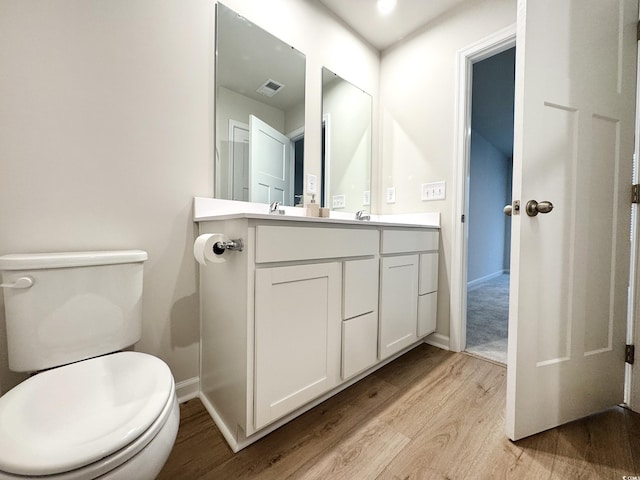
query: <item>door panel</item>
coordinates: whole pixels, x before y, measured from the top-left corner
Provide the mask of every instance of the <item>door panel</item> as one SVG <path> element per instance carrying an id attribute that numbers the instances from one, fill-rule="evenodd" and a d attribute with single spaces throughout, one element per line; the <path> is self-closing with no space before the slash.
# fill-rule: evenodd
<path id="1" fill-rule="evenodd" d="M 250 140 L 249 149 L 250 167 L 249 172 L 250 186 L 249 197 L 251 202 L 266 203 L 277 201 L 287 205 L 293 205 L 293 176 L 292 145 L 290 139 L 253 115 L 250 115 Z"/>
<path id="2" fill-rule="evenodd" d="M 518 9 L 513 199 L 521 199 L 522 213 L 512 218 L 512 251 L 506 432 L 513 439 L 518 439 L 604 409 L 623 401 L 627 295 L 629 256 L 630 183 L 634 140 L 637 0 L 519 0 Z M 529 217 L 525 211 L 528 200 L 550 200 L 555 208 L 549 213 Z"/>
<path id="3" fill-rule="evenodd" d="M 341 324 L 340 311 L 341 277 L 341 264 L 335 262 L 331 263 L 257 269 L 255 280 L 255 424 L 257 430 L 291 412 L 337 385 L 340 373 Z"/>

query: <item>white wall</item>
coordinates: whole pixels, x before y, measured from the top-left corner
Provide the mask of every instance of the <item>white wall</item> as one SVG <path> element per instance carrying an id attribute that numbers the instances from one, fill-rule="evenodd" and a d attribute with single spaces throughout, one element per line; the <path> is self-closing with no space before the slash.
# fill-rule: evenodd
<path id="1" fill-rule="evenodd" d="M 0 0 L 0 188 L 0 254 L 20 252 L 140 248 L 150 252 L 145 268 L 143 338 L 136 348 L 167 360 L 178 382 L 197 377 L 199 356 L 198 272 L 191 251 L 197 228 L 192 221 L 192 196 L 213 196 L 213 0 L 56 0 L 48 1 Z M 323 65 L 378 97 L 379 53 L 350 33 L 314 0 L 229 0 L 226 4 L 307 55 L 306 157 L 320 165 L 321 69 Z M 4 392 L 24 377 L 7 370 L 4 306 L 0 307 L 0 392 Z"/>
<path id="2" fill-rule="evenodd" d="M 459 221 L 458 213 L 454 213 L 454 127 L 456 80 L 456 52 L 516 21 L 516 0 L 472 0 L 446 13 L 401 43 L 382 53 L 380 83 L 381 106 L 380 110 L 382 167 L 379 179 L 380 194 L 389 186 L 396 186 L 396 203 L 391 205 L 380 202 L 379 213 L 441 212 L 441 256 L 439 278 L 437 334 L 449 336 L 449 311 L 450 291 L 449 287 L 454 221 Z M 439 181 L 446 181 L 447 192 L 445 201 L 420 202 L 420 183 Z"/>
<path id="3" fill-rule="evenodd" d="M 178 382 L 196 375 L 198 366 L 198 317 L 197 272 L 190 252 L 194 236 L 191 209 L 193 195 L 212 195 L 211 116 L 211 4 L 201 0 L 174 1 L 138 0 L 73 0 L 42 2 L 3 0 L 0 4 L 0 63 L 3 69 L 0 78 L 0 193 L 1 253 L 140 248 L 150 253 L 145 268 L 143 337 L 137 350 L 154 353 L 169 363 Z M 0 390 L 5 391 L 21 378 L 7 371 L 4 308 L 0 308 Z"/>

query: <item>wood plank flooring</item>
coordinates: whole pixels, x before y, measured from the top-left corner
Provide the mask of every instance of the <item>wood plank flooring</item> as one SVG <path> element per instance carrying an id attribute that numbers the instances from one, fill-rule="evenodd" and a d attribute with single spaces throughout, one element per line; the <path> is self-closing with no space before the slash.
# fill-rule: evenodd
<path id="1" fill-rule="evenodd" d="M 351 480 L 494 479 L 621 479 L 625 476 L 640 476 L 640 415 L 618 407 L 517 442 L 508 441 L 504 433 L 506 371 L 504 367 L 464 354 L 448 352 L 426 345 L 422 345 L 238 453 L 234 455 L 199 400 L 192 400 L 181 405 L 181 422 L 175 446 L 158 479 L 215 480 L 255 479 L 270 480 L 298 479 Z"/>

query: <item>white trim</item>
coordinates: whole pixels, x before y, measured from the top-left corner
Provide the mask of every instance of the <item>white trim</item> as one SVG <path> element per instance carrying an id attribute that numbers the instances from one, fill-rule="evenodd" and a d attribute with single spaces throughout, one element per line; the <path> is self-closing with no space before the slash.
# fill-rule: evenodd
<path id="1" fill-rule="evenodd" d="M 450 350 L 450 337 L 438 333 L 434 333 L 426 337 L 424 343 L 446 350 Z"/>
<path id="2" fill-rule="evenodd" d="M 324 206 L 327 208 L 333 209 L 332 203 L 330 201 L 330 161 L 331 153 L 330 149 L 331 141 L 331 128 L 330 130 L 331 121 L 329 112 L 322 115 L 322 126 L 324 126 L 325 136 L 324 140 L 325 144 L 324 155 L 324 162 L 325 168 L 323 172 L 324 179 L 324 193 L 325 191 Z"/>
<path id="3" fill-rule="evenodd" d="M 509 270 L 500 270 L 484 276 L 468 282 L 467 285 L 467 292 L 475 288 L 483 283 L 503 275 L 509 273 Z"/>
<path id="4" fill-rule="evenodd" d="M 454 351 L 462 351 L 466 345 L 466 321 L 467 255 L 467 223 L 461 222 L 461 216 L 468 213 L 467 177 L 469 158 L 471 117 L 470 94 L 472 82 L 472 64 L 515 46 L 516 38 L 516 23 L 505 28 L 457 52 L 457 92 L 455 100 L 455 108 L 454 129 L 455 133 L 454 156 L 454 192 L 455 206 L 453 210 L 454 240 L 452 259 L 450 312 L 450 348 Z"/>
<path id="5" fill-rule="evenodd" d="M 640 209 L 637 204 L 632 204 L 633 232 L 631 248 L 629 294 L 627 321 L 627 343 L 636 346 L 636 358 L 640 357 L 640 319 L 638 305 L 640 301 L 640 293 L 639 289 L 640 283 L 639 273 L 640 251 L 640 244 L 638 223 L 640 219 Z M 640 413 L 640 370 L 637 359 L 634 369 L 634 365 L 625 364 L 625 385 L 624 400 L 633 411 Z M 636 71 L 636 100 L 634 157 L 633 162 L 634 167 L 632 183 L 637 184 L 640 178 L 638 170 L 640 157 L 640 77 L 640 62 Z M 637 54 L 637 59 L 640 60 L 640 48 Z"/>
<path id="6" fill-rule="evenodd" d="M 228 140 L 229 144 L 228 151 L 228 172 L 227 170 L 228 178 L 227 195 L 230 199 L 234 199 L 235 184 L 236 180 L 235 176 L 236 166 L 234 159 L 235 157 L 235 145 L 237 144 L 235 136 L 236 129 L 247 132 L 247 138 L 249 135 L 249 125 L 229 118 L 228 125 Z"/>
<path id="7" fill-rule="evenodd" d="M 176 383 L 176 393 L 179 403 L 183 403 L 187 401 L 195 398 L 199 396 L 200 388 L 200 381 L 199 377 L 194 377 L 189 379 Z"/>

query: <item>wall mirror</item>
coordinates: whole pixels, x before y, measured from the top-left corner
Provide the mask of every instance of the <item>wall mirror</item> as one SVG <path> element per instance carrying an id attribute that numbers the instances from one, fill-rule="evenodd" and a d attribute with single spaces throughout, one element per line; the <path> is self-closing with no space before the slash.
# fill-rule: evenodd
<path id="1" fill-rule="evenodd" d="M 371 185 L 371 163 L 372 141 L 371 134 L 372 112 L 372 100 L 371 96 L 324 67 L 322 73 L 322 83 L 323 117 L 322 122 L 324 187 L 323 202 L 333 210 L 351 212 L 362 210 L 370 211 L 371 199 L 370 191 Z"/>
<path id="2" fill-rule="evenodd" d="M 305 56 L 299 52 L 222 4 L 218 3 L 216 19 L 216 83 L 215 124 L 216 134 L 215 157 L 215 198 L 267 203 L 278 201 L 285 205 L 293 205 L 302 202 L 305 102 Z"/>

